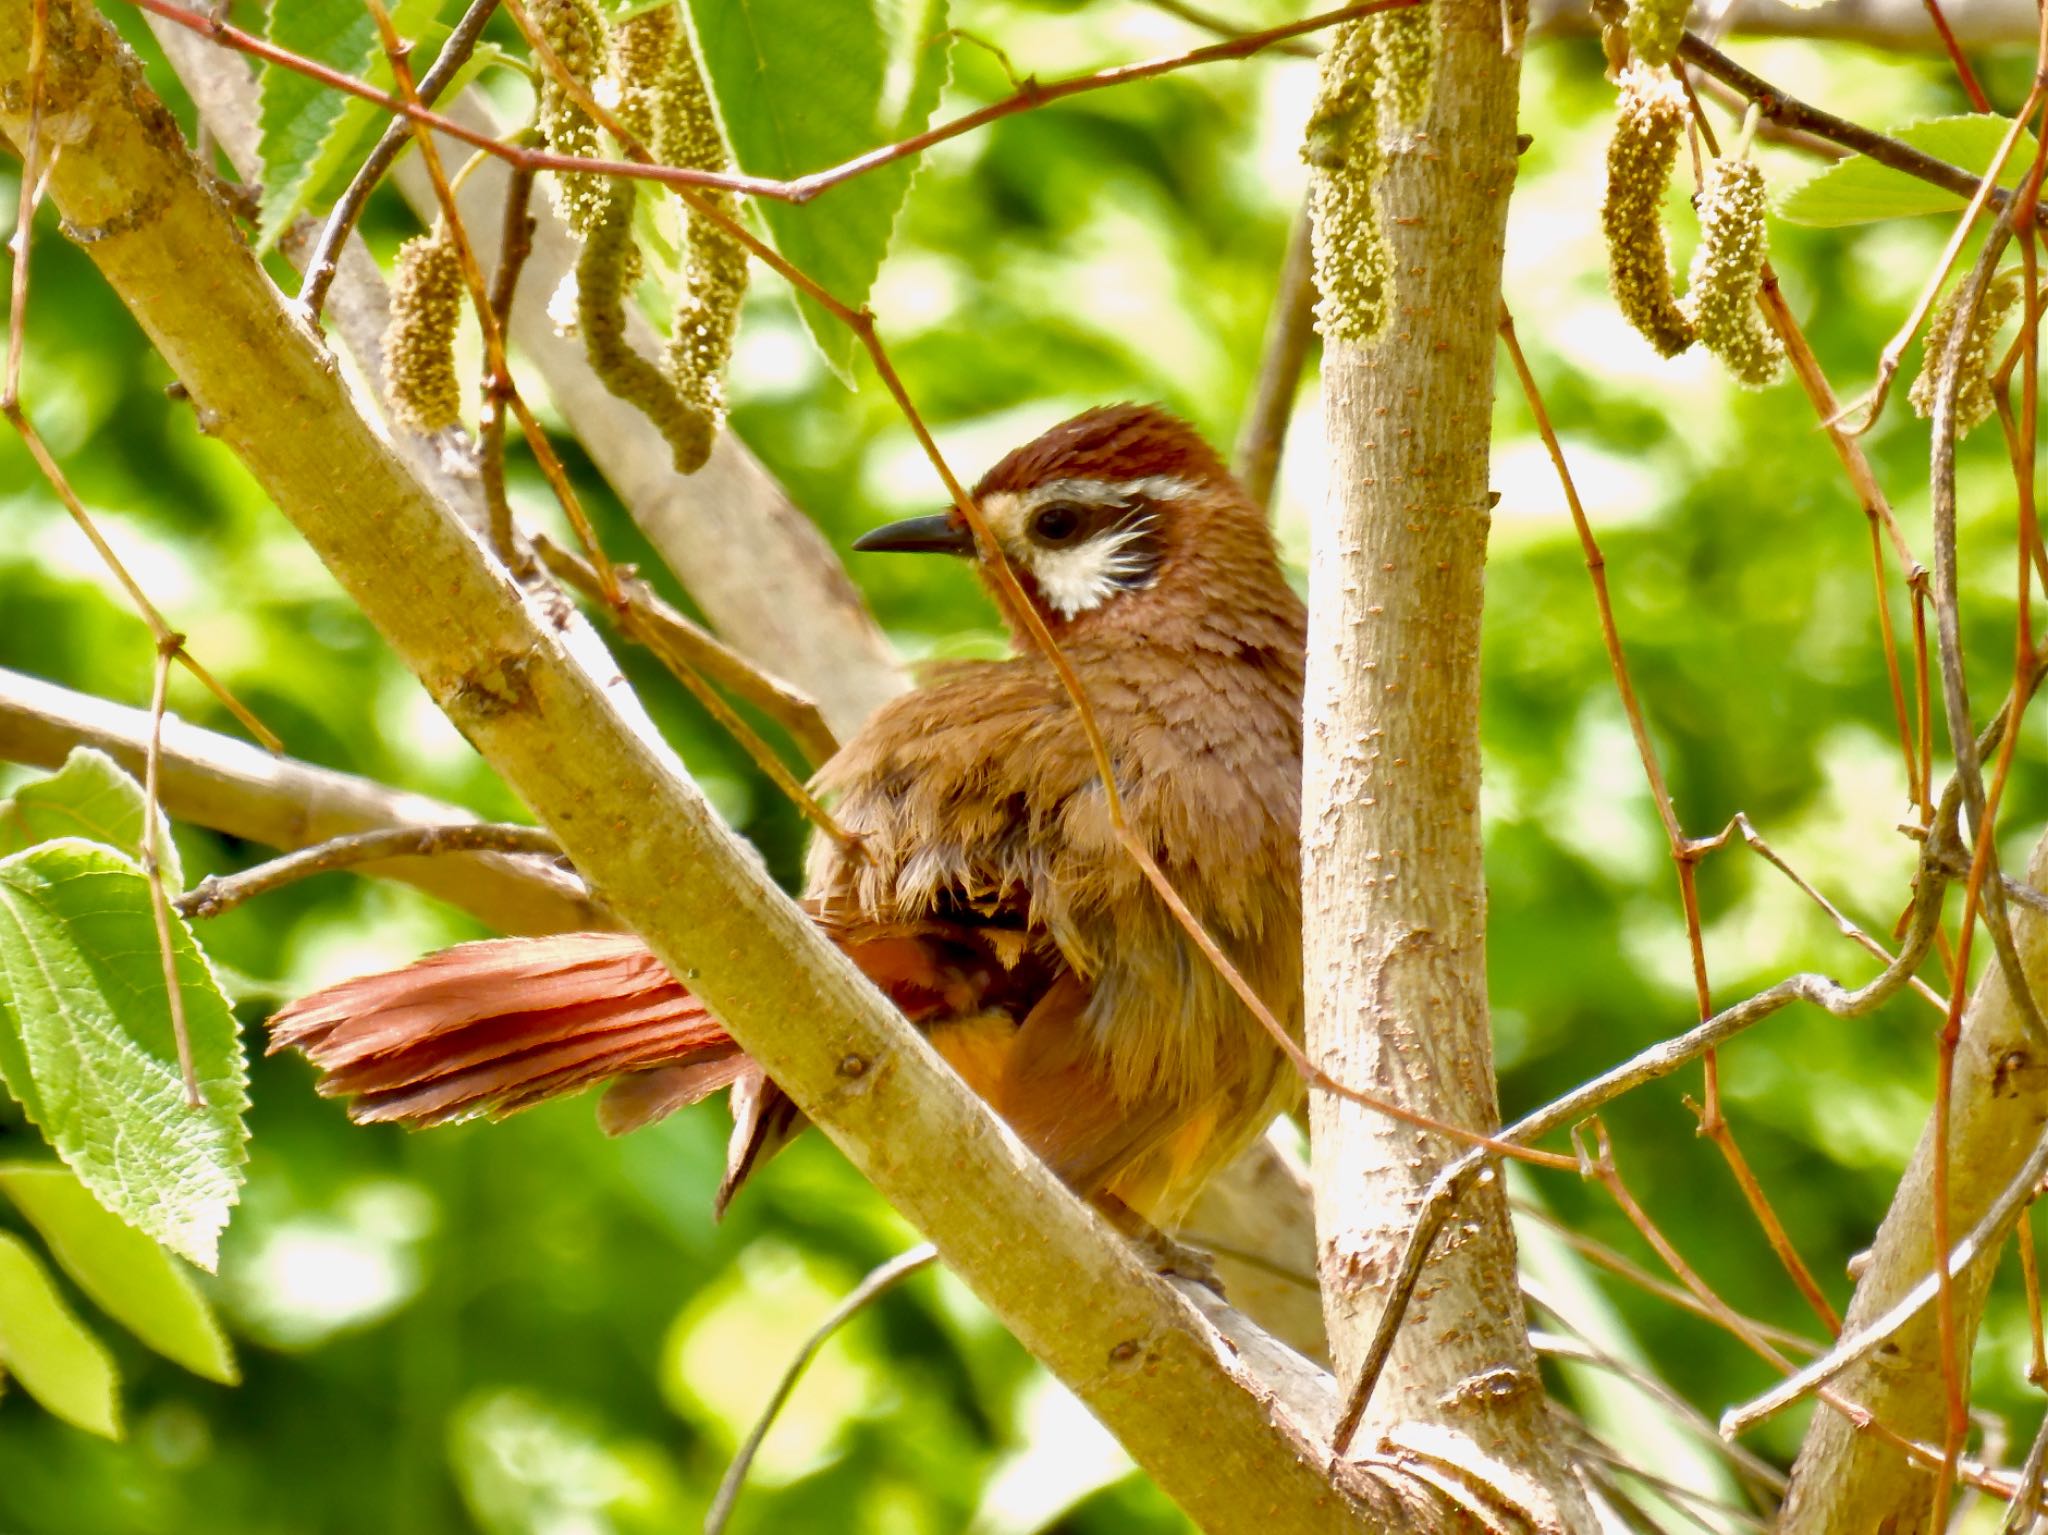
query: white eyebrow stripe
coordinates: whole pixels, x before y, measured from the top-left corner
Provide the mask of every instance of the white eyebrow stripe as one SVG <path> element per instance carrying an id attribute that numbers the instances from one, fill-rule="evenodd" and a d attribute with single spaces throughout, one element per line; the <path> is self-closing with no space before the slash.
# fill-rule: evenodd
<path id="1" fill-rule="evenodd" d="M 1135 498 L 1162 501 L 1181 500 L 1198 493 L 1199 487 L 1192 481 L 1177 476 L 1155 475 L 1117 481 L 1086 478 L 1066 478 L 1044 482 L 1019 496 L 1018 501 L 1028 510 L 1056 501 L 1067 501 L 1096 506 L 1114 506 Z"/>

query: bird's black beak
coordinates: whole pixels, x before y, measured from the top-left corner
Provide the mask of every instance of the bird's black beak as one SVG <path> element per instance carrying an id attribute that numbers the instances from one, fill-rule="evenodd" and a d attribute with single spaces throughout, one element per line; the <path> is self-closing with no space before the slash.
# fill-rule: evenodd
<path id="1" fill-rule="evenodd" d="M 907 519 L 874 529 L 856 539 L 851 547 L 861 552 L 938 552 L 969 556 L 975 550 L 973 531 L 952 512 Z"/>

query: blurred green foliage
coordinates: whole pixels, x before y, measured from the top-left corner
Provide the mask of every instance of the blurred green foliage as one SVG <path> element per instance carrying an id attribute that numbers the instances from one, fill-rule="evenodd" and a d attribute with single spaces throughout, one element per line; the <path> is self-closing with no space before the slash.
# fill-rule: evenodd
<path id="1" fill-rule="evenodd" d="M 676 1531 L 699 1519 L 728 1456 L 802 1336 L 866 1270 L 916 1239 L 817 1136 L 781 1157 L 719 1226 L 707 1211 L 726 1126 L 718 1104 L 608 1143 L 583 1102 L 425 1136 L 350 1128 L 296 1060 L 256 1063 L 249 1183 L 211 1289 L 234 1334 L 245 1382 L 215 1387 L 115 1336 L 130 1429 L 124 1444 L 89 1439 L 10 1392 L 0 1402 L 0 1531 L 8 1535 L 479 1531 L 507 1535 Z M 1871 932 L 1885 932 L 1903 901 L 1912 848 L 1892 829 L 1908 810 L 1872 603 L 1868 526 L 1795 387 L 1740 393 L 1704 358 L 1657 361 L 1607 302 L 1596 212 L 1610 92 L 1591 41 L 1550 39 L 1530 47 L 1507 292 L 1602 541 L 1633 671 L 1686 828 L 1709 834 L 1738 810 Z M 1227 445 L 1248 395 L 1277 265 L 1304 176 L 1296 152 L 1313 66 L 1270 58 L 1205 69 L 1008 118 L 925 157 L 873 302 L 904 378 L 963 473 L 1086 403 L 1161 398 Z M 1580 550 L 1510 374 L 1500 397 L 1485 703 L 1494 996 L 1506 1106 L 1528 1107 L 1692 1020 L 1693 994 L 1674 879 L 1605 663 Z M 102 527 L 192 646 L 303 757 L 513 817 L 520 808 L 426 700 L 220 445 L 204 437 L 123 309 L 47 215 L 38 228 L 24 400 Z M 1184 1523 L 956 1282 L 928 1272 L 882 1301 L 829 1346 L 769 1440 L 734 1527 L 743 1531 L 1177 1531 Z M 1918 1132 L 1934 1083 L 1933 1013 L 1909 999 L 1859 1023 L 1788 1013 L 1723 1055 L 1725 1106 L 1756 1173 L 1836 1302 Z M 942 493 L 873 377 L 845 391 L 810 348 L 786 291 L 758 277 L 733 375 L 734 425 L 841 548 L 868 524 L 934 506 Z M 148 699 L 150 643 L 10 435 L 0 443 L 0 664 L 135 705 Z M 250 1049 L 275 997 L 477 932 L 408 890 L 326 875 L 206 924 L 203 938 L 238 981 Z M 1682 1097 L 1700 1093 L 1698 1072 L 1630 1097 L 1607 1117 L 1631 1186 L 1723 1296 L 1752 1315 L 1812 1327 Z M 1773 226 L 1774 258 L 1795 309 L 1845 396 L 1863 384 L 1946 232 L 1929 221 L 1840 231 Z M 1713 990 L 1723 1002 L 1799 967 L 1861 978 L 1871 965 L 1779 876 L 1739 849 L 1702 868 Z M 953 20 L 1041 76 L 1187 46 L 1198 38 L 1135 0 L 1093 7 L 959 0 Z M 1976 696 L 1997 697 L 2010 656 L 2012 494 L 1992 430 L 1965 447 L 1963 581 Z M 1761 72 L 1876 125 L 1963 108 L 1944 67 L 1829 44 L 1746 45 Z M 784 879 L 794 881 L 802 827 L 733 744 L 639 656 L 623 660 L 688 764 Z M 908 654 L 989 648 L 993 621 L 966 570 L 862 559 L 854 572 Z M 1709 1413 L 1766 1385 L 1770 1372 L 1700 1321 L 1623 1286 L 1608 1301 L 1656 1368 Z M 1926 429 L 1897 400 L 1867 445 L 1916 549 L 1926 551 Z M 2010 1282 L 1995 1300 L 1976 1372 L 1982 1406 L 2024 1412 L 2024 1319 Z M 1298 563 L 1321 486 L 1312 380 L 1282 478 L 1281 533 Z M 1549 1174 L 1540 1194 L 1571 1226 L 1647 1258 L 1609 1199 Z M 1007 93 L 999 56 L 972 40 L 958 45 L 945 116 Z M 615 557 L 648 558 L 608 491 L 564 438 L 580 489 Z M 2017 859 L 2046 808 L 2031 728 L 2006 809 Z M 264 850 L 180 826 L 190 876 L 258 862 Z M 379 196 L 365 229 L 385 255 L 414 227 L 395 199 Z M 173 708 L 210 727 L 232 729 L 208 695 L 174 672 Z M 547 495 L 527 458 L 514 454 L 515 497 L 545 523 Z M 1998 100 L 2024 92 L 2026 57 L 1985 60 Z M 0 1107 L 0 1158 L 33 1152 L 37 1137 Z M 1757 1442 L 1789 1455 L 1804 1414 L 1790 1414 Z M 1786 150 L 1763 150 L 1780 184 L 1804 169 Z"/>

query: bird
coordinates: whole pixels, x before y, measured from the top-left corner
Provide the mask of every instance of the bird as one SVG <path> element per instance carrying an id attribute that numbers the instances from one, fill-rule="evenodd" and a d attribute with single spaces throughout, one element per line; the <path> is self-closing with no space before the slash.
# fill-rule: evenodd
<path id="1" fill-rule="evenodd" d="M 1301 1098 L 1300 1074 L 1152 888 L 1120 839 L 1081 717 L 1050 660 L 1030 642 L 958 508 L 877 528 L 855 541 L 857 551 L 939 553 L 975 559 L 1015 642 L 1006 659 L 947 662 L 872 715 L 815 777 L 845 837 L 815 837 L 804 866 L 803 909 L 1050 1167 L 1136 1241 L 1170 1242 L 1204 1183 Z M 1277 1019 L 1298 1038 L 1301 1026 L 1299 821 L 1305 609 L 1286 579 L 1267 519 L 1196 429 L 1156 405 L 1118 404 L 1086 410 L 1004 456 L 971 491 L 1021 590 L 1082 684 L 1112 764 L 1128 825 L 1194 915 Z M 464 943 L 395 971 L 344 981 L 290 1004 L 273 1019 L 271 1050 L 300 1049 L 359 1121 L 424 1125 L 521 1109 L 609 1078 L 599 1122 L 619 1134 L 728 1088 L 735 1122 L 716 1210 L 806 1124 L 800 1112 L 656 956 L 630 933 L 585 933 Z"/>

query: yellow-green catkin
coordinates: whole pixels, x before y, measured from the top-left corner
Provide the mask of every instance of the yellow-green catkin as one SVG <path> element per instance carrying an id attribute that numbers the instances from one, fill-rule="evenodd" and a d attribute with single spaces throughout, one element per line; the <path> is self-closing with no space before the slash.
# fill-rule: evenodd
<path id="1" fill-rule="evenodd" d="M 2010 269 L 1993 278 L 1962 343 L 1955 410 L 1958 434 L 1968 433 L 1990 416 L 1995 403 L 1990 380 L 1992 350 L 1998 331 L 2023 294 L 2021 273 Z M 1924 336 L 1922 366 L 1909 392 L 1909 401 L 1916 414 L 1925 419 L 1933 414 L 1936 382 L 1941 363 L 1957 327 L 1963 285 L 1959 285 L 1934 312 Z"/>
<path id="2" fill-rule="evenodd" d="M 601 74 L 608 53 L 605 17 L 590 0 L 533 0 L 529 10 L 536 26 L 567 72 L 581 86 L 588 90 Z M 597 124 L 572 97 L 552 70 L 541 67 L 538 87 L 540 132 L 550 151 L 563 155 L 595 158 L 601 149 Z M 604 217 L 611 197 L 607 178 L 581 173 L 555 174 L 557 206 L 573 231 L 584 236 Z"/>
<path id="3" fill-rule="evenodd" d="M 1767 196 L 1761 168 L 1748 159 L 1720 159 L 1709 169 L 1696 201 L 1702 234 L 1691 268 L 1685 307 L 1702 343 L 1720 359 L 1734 378 L 1746 387 L 1761 388 L 1777 381 L 1784 361 L 1783 346 L 1766 325 L 1756 303 L 1767 249 Z"/>
<path id="4" fill-rule="evenodd" d="M 609 391 L 645 414 L 669 443 L 679 472 L 693 472 L 708 454 L 709 440 L 700 416 L 681 398 L 667 371 L 635 350 L 626 333 L 626 299 L 639 270 L 633 225 L 634 198 L 621 195 L 610 200 L 586 235 L 576 268 L 577 323 L 588 362 Z"/>
<path id="5" fill-rule="evenodd" d="M 722 375 L 731 340 L 729 322 L 712 371 L 710 401 L 696 371 L 679 360 L 687 351 L 680 315 L 696 299 L 698 219 L 692 215 L 678 328 L 661 365 L 641 356 L 627 340 L 625 305 L 641 270 L 633 223 L 638 184 L 622 181 L 611 188 L 609 200 L 592 218 L 576 271 L 576 321 L 590 364 L 609 390 L 641 411 L 668 441 L 678 470 L 688 474 L 703 466 L 723 417 Z M 649 10 L 617 26 L 611 36 L 611 71 L 619 90 L 617 111 L 621 124 L 666 164 L 690 165 L 701 151 L 695 139 L 695 109 L 700 107 L 715 149 L 715 169 L 724 165 L 724 150 L 674 6 Z"/>
<path id="6" fill-rule="evenodd" d="M 1304 156 L 1312 170 L 1310 197 L 1317 287 L 1321 296 L 1317 308 L 1318 327 L 1326 338 L 1361 344 L 1374 338 L 1385 324 L 1392 264 L 1375 191 L 1384 165 L 1375 95 L 1380 66 L 1376 34 L 1366 17 L 1341 27 L 1325 54 L 1317 99 L 1307 128 Z"/>
<path id="7" fill-rule="evenodd" d="M 1676 55 L 1683 39 L 1689 11 L 1689 0 L 1629 0 L 1626 16 L 1626 28 L 1632 51 L 1637 59 L 1648 65 L 1660 68 L 1669 64 Z"/>
<path id="8" fill-rule="evenodd" d="M 688 221 L 682 286 L 672 316 L 668 352 L 669 371 L 682 398 L 706 422 L 705 453 L 725 417 L 727 403 L 725 382 L 748 275 L 747 252 L 729 232 L 710 219 L 692 211 Z M 663 158 L 671 164 L 710 171 L 724 170 L 729 162 L 706 86 L 686 38 L 679 37 L 663 103 Z M 734 209 L 730 194 L 709 193 L 705 199 L 728 216 Z"/>
<path id="9" fill-rule="evenodd" d="M 1437 20 L 1428 6 L 1415 6 L 1370 16 L 1378 68 L 1374 84 L 1374 100 L 1386 108 L 1391 122 L 1403 126 L 1417 124 L 1426 114 L 1433 91 L 1437 59 Z"/>
<path id="10" fill-rule="evenodd" d="M 432 232 L 407 241 L 399 251 L 391 289 L 390 315 L 382 340 L 384 383 L 393 416 L 402 427 L 427 435 L 457 425 L 462 417 L 463 397 L 455 366 L 454 345 L 463 305 L 464 283 L 458 252 L 444 223 L 437 222 Z"/>
<path id="11" fill-rule="evenodd" d="M 1694 326 L 1675 300 L 1663 226 L 1664 205 L 1685 121 L 1685 104 L 1679 85 L 1665 73 L 1636 63 L 1619 80 L 1618 115 L 1607 158 L 1608 178 L 1601 218 L 1609 256 L 1610 285 L 1624 318 L 1664 356 L 1676 356 L 1694 340 Z"/>
<path id="12" fill-rule="evenodd" d="M 670 78 L 678 42 L 678 17 L 674 6 L 668 5 L 642 12 L 613 26 L 611 37 L 611 70 L 619 89 L 616 113 L 621 123 L 661 158 Z"/>

